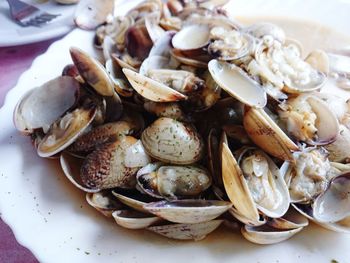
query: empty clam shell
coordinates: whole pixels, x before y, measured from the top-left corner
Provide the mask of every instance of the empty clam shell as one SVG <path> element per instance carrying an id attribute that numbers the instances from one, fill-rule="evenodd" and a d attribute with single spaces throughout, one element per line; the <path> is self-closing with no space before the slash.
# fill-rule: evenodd
<path id="1" fill-rule="evenodd" d="M 70 50 L 71 57 L 81 76 L 87 83 L 95 89 L 95 91 L 103 96 L 110 96 L 114 95 L 114 89 L 113 84 L 107 72 L 101 63 L 82 50 L 75 47 L 71 47 Z"/>
<path id="2" fill-rule="evenodd" d="M 264 90 L 259 84 L 251 79 L 243 70 L 232 64 L 229 64 L 225 62 L 221 62 L 217 60 L 211 60 L 208 65 L 208 68 L 213 78 L 219 86 L 231 95 L 243 103 L 254 107 L 261 108 L 265 106 L 267 102 L 266 92 Z"/>
<path id="3" fill-rule="evenodd" d="M 167 86 L 148 77 L 142 75 L 129 69 L 125 68 L 124 67 L 123 71 L 125 75 L 134 89 L 142 96 L 147 99 L 152 101 L 159 102 L 171 102 L 175 101 L 184 100 L 188 97 L 179 92 Z"/>
<path id="4" fill-rule="evenodd" d="M 52 156 L 61 151 L 65 149 L 73 143 L 86 129 L 94 119 L 96 112 L 96 106 L 92 105 L 88 105 L 87 107 L 78 108 L 73 111 L 66 114 L 60 119 L 57 120 L 51 127 L 49 131 L 42 140 L 39 144 L 37 150 L 38 155 L 42 157 L 47 157 Z"/>
<path id="5" fill-rule="evenodd" d="M 178 200 L 174 201 L 164 201 L 149 203 L 143 206 L 147 211 L 167 220 L 171 222 L 180 223 L 190 223 L 188 224 L 206 222 L 216 218 L 228 210 L 232 205 L 231 203 L 223 201 L 209 200 Z"/>
<path id="6" fill-rule="evenodd" d="M 280 230 L 269 227 L 265 225 L 263 226 L 251 226 L 245 225 L 241 230 L 241 232 L 244 237 L 251 242 L 258 244 L 273 244 L 281 242 L 286 240 L 290 238 L 301 231 L 304 227 L 295 228 L 297 229 L 284 230 Z"/>
<path id="7" fill-rule="evenodd" d="M 308 226 L 309 222 L 308 219 L 297 211 L 291 206 L 287 212 L 283 217 L 279 218 L 272 218 L 268 219 L 267 224 L 272 227 L 278 229 L 288 230 L 289 229 L 295 229 Z"/>
<path id="8" fill-rule="evenodd" d="M 118 202 L 116 198 L 109 192 L 105 192 L 101 191 L 102 192 L 92 193 L 87 193 L 86 195 L 86 199 L 87 203 L 105 216 L 108 217 L 112 217 L 112 213 L 117 209 L 121 209 L 122 205 L 122 204 Z"/>
<path id="9" fill-rule="evenodd" d="M 118 225 L 128 229 L 143 229 L 148 227 L 161 221 L 163 220 L 159 218 L 159 217 L 148 214 L 141 213 L 136 211 L 128 210 L 118 210 L 112 213 L 112 215 Z"/>
<path id="10" fill-rule="evenodd" d="M 55 121 L 74 105 L 77 99 L 79 91 L 79 84 L 73 77 L 63 76 L 54 79 L 46 83 L 39 87 L 25 93 L 16 106 L 13 117 L 15 126 L 20 132 L 27 133 L 31 133 L 35 129 L 42 128 L 46 132 Z"/>
<path id="11" fill-rule="evenodd" d="M 332 223 L 340 221 L 348 217 L 350 218 L 350 173 L 346 173 L 333 178 L 330 182 L 327 189 L 316 198 L 313 207 L 313 216 L 317 221 L 327 223 Z"/>
<path id="12" fill-rule="evenodd" d="M 196 241 L 204 239 L 205 237 L 219 227 L 224 220 L 212 220 L 212 221 L 193 224 L 189 224 L 185 223 L 181 224 L 168 224 L 148 227 L 147 230 L 149 230 L 160 235 L 164 236 L 168 238 L 180 240 L 196 240 Z"/>
<path id="13" fill-rule="evenodd" d="M 174 164 L 191 164 L 196 162 L 202 158 L 204 149 L 203 141 L 200 136 L 192 126 L 169 118 L 162 117 L 157 120 L 148 127 L 142 134 L 141 139 L 147 153 L 158 160 Z"/>

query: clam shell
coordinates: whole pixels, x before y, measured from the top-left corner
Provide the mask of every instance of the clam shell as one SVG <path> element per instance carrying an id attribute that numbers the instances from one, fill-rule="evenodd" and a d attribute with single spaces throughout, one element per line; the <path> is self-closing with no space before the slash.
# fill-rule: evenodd
<path id="1" fill-rule="evenodd" d="M 248 135 L 254 143 L 266 152 L 277 158 L 284 160 L 293 160 L 292 151 L 296 151 L 299 150 L 298 146 L 290 139 L 268 115 L 263 109 L 246 108 L 244 115 L 243 122 L 244 127 Z"/>
<path id="2" fill-rule="evenodd" d="M 257 38 L 262 38 L 265 36 L 271 36 L 276 40 L 277 40 L 282 43 L 284 43 L 286 38 L 285 31 L 284 33 L 283 29 L 274 24 L 270 23 L 263 22 L 259 23 L 256 23 L 242 30 L 245 32 Z"/>
<path id="3" fill-rule="evenodd" d="M 261 108 L 265 106 L 267 102 L 267 98 L 266 93 L 262 87 L 258 83 L 254 81 L 241 69 L 234 65 L 219 61 L 214 59 L 209 62 L 208 68 L 213 78 L 218 85 L 232 96 L 240 101 L 245 104 L 254 107 Z"/>
<path id="4" fill-rule="evenodd" d="M 223 201 L 209 200 L 178 200 L 174 201 L 162 201 L 145 204 L 144 207 L 147 211 L 167 220 L 171 222 L 180 223 L 185 223 L 192 224 L 196 223 L 207 222 L 218 217 L 229 209 L 231 208 L 232 204 L 228 202 Z"/>
<path id="5" fill-rule="evenodd" d="M 100 189 L 93 189 L 86 187 L 82 181 L 80 174 L 80 170 L 82 165 L 84 161 L 84 159 L 78 158 L 67 153 L 63 152 L 60 156 L 60 164 L 63 171 L 68 180 L 75 186 L 79 189 L 85 192 L 90 193 L 96 193 L 100 191 Z"/>
<path id="6" fill-rule="evenodd" d="M 188 97 L 179 92 L 163 84 L 145 76 L 126 68 L 123 68 L 123 72 L 129 81 L 132 86 L 140 95 L 149 100 L 157 102 L 171 102 L 175 101 L 184 100 Z"/>
<path id="7" fill-rule="evenodd" d="M 132 197 L 127 196 L 124 194 L 119 193 L 115 191 L 112 191 L 112 194 L 122 203 L 133 209 L 142 213 L 149 213 L 148 210 L 144 209 L 144 205 L 148 204 L 147 203 L 139 200 Z"/>
<path id="8" fill-rule="evenodd" d="M 281 242 L 286 240 L 290 238 L 301 231 L 304 227 L 295 228 L 297 229 L 285 230 L 281 231 L 270 227 L 264 226 L 257 226 L 259 227 L 245 225 L 241 230 L 242 235 L 248 240 L 251 242 L 258 244 L 273 244 Z"/>
<path id="9" fill-rule="evenodd" d="M 342 220 L 349 217 L 350 219 L 350 173 L 346 173 L 332 178 L 330 182 L 327 189 L 316 198 L 313 204 L 313 216 L 318 222 L 325 223 L 334 223 Z"/>
<path id="10" fill-rule="evenodd" d="M 157 226 L 148 227 L 147 230 L 148 230 L 171 239 L 184 240 L 194 240 L 198 241 L 203 239 L 209 234 L 219 227 L 224 220 L 212 220 L 212 221 L 193 224 L 169 224 Z"/>
<path id="11" fill-rule="evenodd" d="M 87 193 L 86 195 L 86 199 L 87 203 L 105 216 L 108 217 L 112 217 L 112 213 L 116 210 L 121 209 L 122 205 L 115 198 L 110 192 L 99 192 L 95 193 Z"/>
<path id="12" fill-rule="evenodd" d="M 13 118 L 15 126 L 20 132 L 27 133 L 31 133 L 34 129 L 43 128 L 44 131 L 47 131 L 52 123 L 53 123 L 68 110 L 74 105 L 78 97 L 80 85 L 73 77 L 63 76 L 54 79 L 37 88 L 30 90 L 22 96 L 15 108 Z"/>
<path id="13" fill-rule="evenodd" d="M 118 211 L 114 211 L 112 215 L 118 225 L 128 229 L 143 229 L 162 221 L 159 217 L 153 216 L 149 214 L 145 214 L 138 212 L 130 210 L 116 210 Z"/>
<path id="14" fill-rule="evenodd" d="M 114 5 L 114 1 L 108 0 L 81 0 L 76 8 L 74 21 L 77 26 L 83 29 L 88 30 L 93 30 L 99 25 L 105 22 L 108 15 L 113 13 Z"/>
<path id="15" fill-rule="evenodd" d="M 55 122 L 51 127 L 49 131 L 38 145 L 37 152 L 40 157 L 49 157 L 54 155 L 60 152 L 65 149 L 73 143 L 87 128 L 94 119 L 96 112 L 96 107 L 93 105 L 88 105 L 90 106 L 75 109 L 75 110 L 66 114 L 60 119 Z"/>
<path id="16" fill-rule="evenodd" d="M 143 131 L 141 138 L 143 144 L 148 154 L 156 159 L 167 163 L 176 164 L 191 164 L 200 160 L 203 155 L 204 147 L 202 139 L 192 126 L 180 122 L 169 118 L 161 117 Z"/>
<path id="17" fill-rule="evenodd" d="M 94 88 L 96 92 L 103 96 L 110 96 L 114 95 L 114 87 L 112 82 L 107 72 L 101 63 L 82 50 L 76 47 L 71 47 L 70 50 L 71 57 L 81 76 L 90 86 Z"/>
<path id="18" fill-rule="evenodd" d="M 135 178 L 136 173 L 140 167 L 128 167 L 126 164 L 126 153 L 127 149 L 137 143 L 137 139 L 130 136 L 125 136 L 115 142 L 108 144 L 106 144 L 98 148 L 86 157 L 81 169 L 81 175 L 83 183 L 87 186 L 91 188 L 107 189 L 117 187 L 131 188 L 135 186 L 136 183 Z"/>
<path id="19" fill-rule="evenodd" d="M 272 227 L 277 229 L 286 230 L 291 229 L 295 229 L 308 226 L 309 223 L 308 218 L 302 215 L 292 207 L 290 207 L 286 214 L 282 215 L 284 216 L 280 218 L 271 218 L 267 220 L 267 224 Z"/>

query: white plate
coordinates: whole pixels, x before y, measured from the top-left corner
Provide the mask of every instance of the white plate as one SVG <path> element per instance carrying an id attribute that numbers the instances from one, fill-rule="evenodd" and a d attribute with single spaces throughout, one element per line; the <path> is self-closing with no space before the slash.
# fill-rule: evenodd
<path id="1" fill-rule="evenodd" d="M 92 33 L 76 30 L 63 39 L 53 44 L 45 54 L 37 58 L 30 69 L 22 75 L 16 87 L 8 93 L 4 106 L 0 112 L 0 209 L 3 219 L 13 230 L 18 241 L 30 249 L 41 262 L 161 262 L 189 262 L 193 263 L 220 262 L 323 262 L 329 263 L 333 259 L 343 262 L 350 262 L 350 236 L 331 232 L 313 225 L 286 242 L 269 246 L 258 246 L 245 241 L 239 234 L 224 228 L 210 235 L 207 239 L 197 242 L 180 242 L 166 239 L 145 231 L 133 231 L 120 228 L 110 220 L 106 219 L 86 204 L 83 193 L 72 186 L 62 173 L 56 160 L 46 160 L 38 157 L 28 138 L 18 134 L 12 123 L 12 112 L 19 97 L 30 88 L 41 84 L 58 75 L 65 64 L 70 62 L 68 48 L 72 45 L 77 45 L 89 52 L 93 52 L 91 45 Z M 234 0 L 234 13 L 251 13 L 252 5 L 263 14 L 273 10 L 281 15 L 306 15 L 310 10 L 310 17 L 324 19 L 332 25 L 344 24 L 344 31 L 349 22 L 349 6 L 343 2 L 331 0 L 321 2 L 317 0 L 271 1 L 256 1 Z M 335 6 L 328 6 L 331 1 Z"/>
<path id="2" fill-rule="evenodd" d="M 67 33 L 74 28 L 73 16 L 76 5 L 62 5 L 58 4 L 53 0 L 22 0 L 25 2 L 36 6 L 41 9 L 53 14 L 62 14 L 46 25 L 40 28 L 34 27 L 22 27 L 13 21 L 10 16 L 7 1 L 1 0 L 0 3 L 0 47 L 7 46 L 12 46 L 37 42 L 49 39 L 63 35 Z"/>

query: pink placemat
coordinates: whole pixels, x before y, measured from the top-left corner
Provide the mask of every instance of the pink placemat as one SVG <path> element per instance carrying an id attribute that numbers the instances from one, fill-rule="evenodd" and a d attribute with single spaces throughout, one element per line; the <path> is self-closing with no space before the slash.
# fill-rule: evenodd
<path id="1" fill-rule="evenodd" d="M 9 90 L 15 86 L 20 75 L 29 68 L 36 57 L 46 51 L 50 44 L 58 39 L 51 40 L 33 44 L 14 47 L 10 47 L 0 48 L 0 107 L 2 107 L 4 103 L 6 94 Z M 18 244 L 10 228 L 0 219 L 0 263 L 34 263 L 38 262 L 30 251 Z"/>

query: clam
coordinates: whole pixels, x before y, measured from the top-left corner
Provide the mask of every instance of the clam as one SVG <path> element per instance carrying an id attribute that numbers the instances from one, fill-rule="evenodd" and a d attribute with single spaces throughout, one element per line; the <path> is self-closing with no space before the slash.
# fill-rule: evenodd
<path id="1" fill-rule="evenodd" d="M 131 135 L 135 130 L 135 125 L 132 123 L 124 121 L 119 121 L 117 122 L 113 122 L 104 124 L 94 128 L 88 132 L 79 137 L 73 144 L 70 148 L 69 147 L 70 152 L 84 152 L 82 153 L 90 152 L 102 145 L 108 143 L 118 140 L 121 136 L 126 135 Z"/>
<path id="2" fill-rule="evenodd" d="M 321 148 L 307 148 L 302 151 L 293 153 L 294 161 L 286 171 L 284 175 L 285 180 L 289 186 L 289 190 L 292 202 L 302 202 L 304 203 L 311 202 L 314 198 L 325 190 L 330 179 L 336 175 L 336 171 L 332 168 L 327 156 L 327 152 Z"/>
<path id="3" fill-rule="evenodd" d="M 347 127 L 343 125 L 339 125 L 339 132 L 336 138 L 335 137 L 335 141 L 325 146 L 326 149 L 329 153 L 329 160 L 335 162 L 348 162 L 350 159 L 350 155 L 349 151 L 350 147 L 350 131 Z"/>
<path id="4" fill-rule="evenodd" d="M 149 212 L 167 220 L 171 222 L 178 223 L 186 223 L 191 224 L 198 223 L 207 222 L 214 219 L 218 217 L 229 209 L 232 205 L 231 203 L 223 201 L 209 200 L 178 200 L 174 201 L 162 201 L 145 204 L 144 208 Z"/>
<path id="5" fill-rule="evenodd" d="M 110 192 L 106 192 L 100 191 L 102 192 L 91 193 L 87 193 L 86 195 L 86 199 L 87 203 L 105 216 L 108 217 L 112 217 L 112 214 L 114 211 L 122 208 L 122 204 L 120 204 Z"/>
<path id="6" fill-rule="evenodd" d="M 313 50 L 313 51 L 309 53 L 305 60 L 310 65 L 317 70 L 325 74 L 328 74 L 330 70 L 330 63 L 329 58 L 326 52 L 322 50 L 318 49 L 317 50 Z"/>
<path id="7" fill-rule="evenodd" d="M 211 221 L 199 223 L 191 224 L 184 223 L 182 224 L 165 224 L 154 226 L 148 227 L 147 230 L 148 230 L 171 239 L 184 240 L 193 240 L 198 241 L 203 239 L 209 234 L 219 227 L 222 224 L 223 220 L 211 220 Z"/>
<path id="8" fill-rule="evenodd" d="M 133 90 L 123 78 L 116 73 L 121 69 L 116 65 L 117 63 L 114 58 L 107 60 L 105 64 L 105 67 L 114 85 L 114 90 L 120 95 L 126 97 L 131 97 L 133 94 Z"/>
<path id="9" fill-rule="evenodd" d="M 350 234 L 350 217 L 346 217 L 343 219 L 339 221 L 335 222 L 320 222 L 314 218 L 313 211 L 313 207 L 309 204 L 302 204 L 298 203 L 297 205 L 296 203 L 291 205 L 301 214 L 306 217 L 310 220 L 324 228 L 335 232 Z"/>
<path id="10" fill-rule="evenodd" d="M 202 168 L 193 166 L 181 166 L 159 165 L 154 165 L 150 170 L 147 166 L 139 170 L 136 178 L 138 186 L 146 193 L 157 198 L 176 199 L 179 197 L 192 197 L 200 195 L 203 192 L 211 185 L 211 178 L 206 170 Z"/>
<path id="11" fill-rule="evenodd" d="M 149 214 L 145 214 L 137 211 L 127 210 L 116 210 L 118 211 L 114 211 L 112 215 L 118 225 L 128 229 L 143 229 L 151 226 L 163 220 L 158 217 Z"/>
<path id="12" fill-rule="evenodd" d="M 185 65 L 192 66 L 198 68 L 202 68 L 206 69 L 207 67 L 207 61 L 203 61 L 199 60 L 199 57 L 189 57 L 182 53 L 181 50 L 174 49 L 170 51 L 172 57 L 174 58 L 181 63 Z"/>
<path id="13" fill-rule="evenodd" d="M 230 200 L 239 214 L 253 222 L 259 222 L 259 211 L 265 215 L 274 218 L 278 218 L 284 215 L 288 210 L 290 198 L 287 186 L 278 168 L 271 159 L 261 150 L 254 148 L 244 148 L 239 155 L 237 162 L 227 145 L 224 143 L 222 150 L 222 172 L 223 180 L 226 192 Z"/>
<path id="14" fill-rule="evenodd" d="M 143 207 L 148 203 L 153 201 L 156 200 L 147 195 L 142 194 L 138 191 L 125 191 L 125 189 L 116 189 L 112 191 L 112 194 L 122 203 L 132 209 L 142 213 L 144 214 L 150 213 Z"/>
<path id="15" fill-rule="evenodd" d="M 283 45 L 278 41 L 265 37 L 263 41 L 256 49 L 254 58 L 247 67 L 249 74 L 260 77 L 265 82 L 271 83 L 275 87 L 288 93 L 297 94 L 319 90 L 326 81 L 326 76 L 315 69 L 301 58 L 300 50 L 295 44 L 291 43 L 287 45 Z"/>
<path id="16" fill-rule="evenodd" d="M 108 15 L 113 14 L 114 5 L 114 1 L 106 0 L 85 0 L 80 2 L 76 8 L 74 21 L 77 26 L 83 29 L 90 30 L 95 29 L 99 25 L 105 22 Z"/>
<path id="17" fill-rule="evenodd" d="M 300 141 L 303 141 L 312 145 L 321 145 L 328 144 L 334 141 L 339 131 L 339 125 L 336 117 L 332 111 L 329 108 L 326 103 L 317 97 L 310 94 L 305 94 L 292 98 L 288 99 L 284 107 L 284 109 L 279 111 L 279 116 L 281 121 L 286 124 L 287 132 Z"/>
<path id="18" fill-rule="evenodd" d="M 47 132 L 52 123 L 53 123 L 76 103 L 79 92 L 79 83 L 73 78 L 66 76 L 53 79 L 39 87 L 26 92 L 19 101 L 15 108 L 13 118 L 15 126 L 21 133 L 31 133 L 36 129 L 42 128 L 46 132 Z"/>
<path id="19" fill-rule="evenodd" d="M 290 238 L 301 231 L 304 227 L 294 228 L 296 229 L 282 230 L 276 229 L 265 225 L 263 226 L 253 226 L 245 225 L 241 230 L 242 235 L 248 240 L 253 243 L 260 244 L 273 244 L 281 242 L 286 240 Z"/>
<path id="20" fill-rule="evenodd" d="M 254 46 L 254 40 L 249 34 L 244 34 L 237 30 L 232 30 L 231 28 L 217 27 L 213 27 L 210 31 L 210 38 L 211 42 L 208 48 L 208 52 L 211 56 L 220 60 L 229 61 L 233 61 L 244 57 L 250 54 Z"/>
<path id="21" fill-rule="evenodd" d="M 267 102 L 266 92 L 264 90 L 260 85 L 249 77 L 243 70 L 232 64 L 229 64 L 225 62 L 221 62 L 217 60 L 211 60 L 208 65 L 208 68 L 213 78 L 220 87 L 228 93 L 243 103 L 253 107 L 261 108 L 265 106 Z"/>
<path id="22" fill-rule="evenodd" d="M 49 157 L 54 155 L 60 152 L 65 149 L 69 146 L 87 129 L 90 124 L 94 119 L 96 112 L 96 106 L 91 104 L 90 105 L 84 106 L 67 113 L 61 118 L 51 125 L 50 129 L 48 132 L 39 144 L 37 150 L 38 155 L 42 157 Z"/>
<path id="23" fill-rule="evenodd" d="M 142 142 L 148 154 L 156 159 L 167 163 L 176 164 L 182 164 L 182 165 L 195 163 L 201 159 L 203 155 L 204 147 L 203 142 L 200 136 L 192 126 L 169 118 L 161 117 L 144 130 L 141 137 Z"/>
<path id="24" fill-rule="evenodd" d="M 180 51 L 189 56 L 193 56 L 203 54 L 205 48 L 209 43 L 210 28 L 206 25 L 194 24 L 195 25 L 190 25 L 182 28 L 178 33 L 176 33 L 172 39 L 172 45 L 175 49 L 182 50 Z"/>
<path id="25" fill-rule="evenodd" d="M 147 76 L 149 71 L 151 70 L 158 69 L 163 69 L 170 68 L 169 62 L 169 58 L 161 56 L 149 56 L 148 58 L 144 60 L 140 67 L 139 72 L 142 76 L 143 75 Z"/>
<path id="26" fill-rule="evenodd" d="M 246 131 L 251 140 L 257 145 L 265 151 L 273 156 L 283 160 L 293 160 L 292 152 L 299 149 L 297 145 L 288 137 L 268 114 L 263 109 L 247 108 L 244 113 L 243 124 Z"/>
<path id="27" fill-rule="evenodd" d="M 60 164 L 63 171 L 68 180 L 75 186 L 79 189 L 85 192 L 90 193 L 96 193 L 100 191 L 101 190 L 96 188 L 94 189 L 85 186 L 81 179 L 80 172 L 81 167 L 84 161 L 84 159 L 79 158 L 72 155 L 68 153 L 63 152 L 60 156 Z"/>
<path id="28" fill-rule="evenodd" d="M 315 200 L 313 204 L 313 216 L 318 222 L 327 223 L 333 223 L 338 222 L 347 218 L 350 219 L 350 172 L 334 177 L 329 183 L 327 189 L 318 196 Z"/>
<path id="29" fill-rule="evenodd" d="M 81 76 L 87 83 L 95 89 L 95 91 L 103 96 L 113 96 L 114 92 L 113 84 L 107 72 L 101 63 L 80 49 L 75 47 L 71 47 L 70 50 L 71 57 Z"/>
<path id="30" fill-rule="evenodd" d="M 183 100 L 188 97 L 179 92 L 163 84 L 148 77 L 144 76 L 129 69 L 125 68 L 124 67 L 123 71 L 125 75 L 134 89 L 142 96 L 147 99 L 152 101 L 159 102 L 170 102 L 174 101 Z"/>
<path id="31" fill-rule="evenodd" d="M 154 12 L 152 13 L 151 13 L 145 17 L 145 26 L 150 37 L 154 44 L 155 43 L 156 43 L 159 38 L 160 40 L 165 33 L 164 29 L 159 25 L 160 17 L 160 12 Z"/>
<path id="32" fill-rule="evenodd" d="M 138 152 L 141 154 L 134 160 L 129 160 L 129 158 L 133 158 L 133 151 L 128 151 L 132 146 L 133 148 L 138 141 L 133 137 L 129 136 L 125 136 L 114 142 L 109 144 L 105 144 L 98 148 L 86 157 L 81 168 L 81 175 L 83 183 L 88 187 L 94 189 L 96 188 L 101 189 L 105 189 L 117 187 L 131 188 L 135 186 L 135 175 L 139 168 L 147 164 L 149 160 L 145 152 Z M 136 165 L 133 164 L 135 160 Z"/>
<path id="33" fill-rule="evenodd" d="M 173 37 L 176 33 L 176 31 L 166 31 L 154 44 L 151 50 L 150 49 L 149 57 L 157 56 L 166 57 L 166 58 L 170 57 L 170 51 L 172 47 L 171 45 L 171 41 Z"/>

